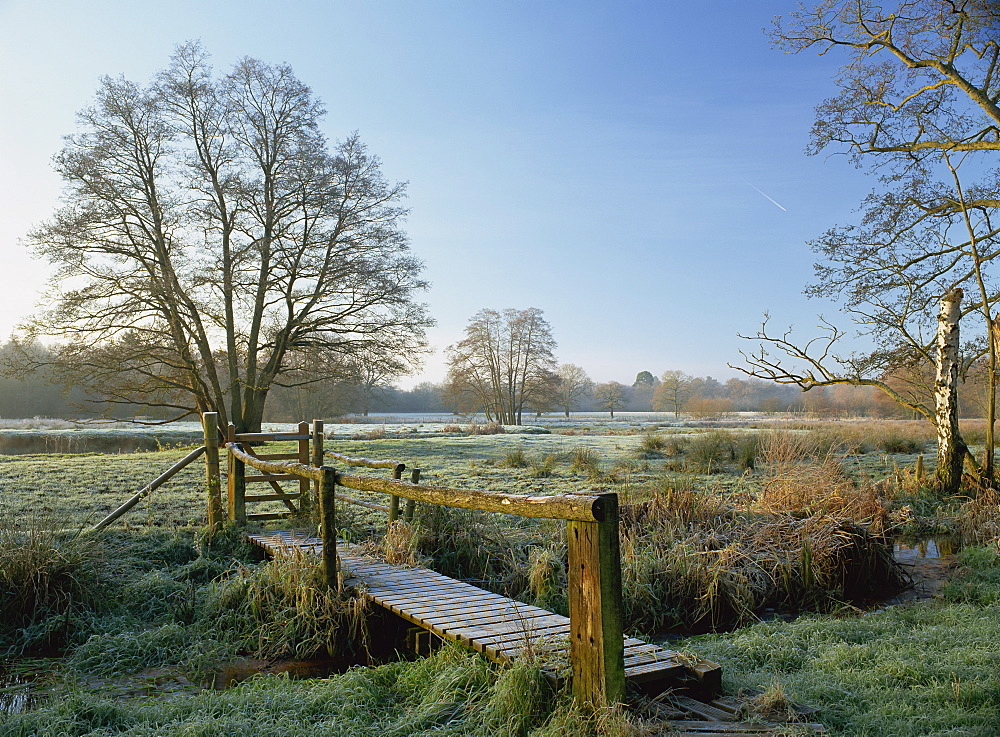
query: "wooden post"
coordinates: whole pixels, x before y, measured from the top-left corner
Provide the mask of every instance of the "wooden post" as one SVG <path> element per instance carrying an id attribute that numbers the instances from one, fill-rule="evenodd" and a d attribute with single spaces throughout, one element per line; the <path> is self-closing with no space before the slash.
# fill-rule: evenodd
<path id="1" fill-rule="evenodd" d="M 212 412 L 206 412 L 202 415 L 206 470 L 207 508 L 207 522 L 210 528 L 224 522 L 225 516 L 221 496 L 221 477 L 219 453 L 219 440 L 218 413 Z"/>
<path id="2" fill-rule="evenodd" d="M 228 456 L 227 475 L 228 505 L 229 519 L 238 524 L 246 524 L 245 479 L 245 464 L 230 452 Z M 228 428 L 229 443 L 235 443 L 235 426 L 231 423 Z"/>
<path id="3" fill-rule="evenodd" d="M 390 495 L 388 518 L 388 525 L 391 526 L 395 522 L 399 515 L 399 497 L 395 495 Z M 393 479 L 400 481 L 405 465 L 397 465 L 393 470 Z"/>
<path id="4" fill-rule="evenodd" d="M 412 522 L 415 511 L 415 500 L 407 500 L 404 515 L 404 520 L 408 523 Z M 419 484 L 421 469 L 417 468 L 411 469 L 411 482 L 415 485 Z"/>
<path id="5" fill-rule="evenodd" d="M 324 579 L 328 586 L 339 591 L 340 587 L 337 568 L 338 561 L 337 554 L 337 538 L 335 504 L 336 475 L 334 469 L 327 467 L 322 467 L 323 473 L 319 498 L 320 520 L 320 529 L 322 541 L 322 567 Z"/>
<path id="6" fill-rule="evenodd" d="M 574 695 L 580 704 L 594 709 L 619 703 L 623 700 L 625 683 L 623 649 L 621 573 L 618 500 L 616 494 L 602 494 L 600 522 L 567 521 L 568 567 L 568 581 L 573 689 Z"/>
<path id="7" fill-rule="evenodd" d="M 324 466 L 324 422 L 315 418 L 312 422 L 312 459 L 311 466 L 318 468 Z M 313 500 L 318 510 L 322 486 L 321 482 L 317 481 L 314 484 L 314 491 Z"/>
<path id="8" fill-rule="evenodd" d="M 311 483 L 309 479 L 303 478 L 299 482 L 299 511 L 302 513 L 308 513 L 310 506 Z M 298 455 L 297 462 L 306 465 L 310 465 L 310 439 L 298 440 Z M 303 421 L 298 424 L 298 435 L 310 435 L 310 427 L 309 423 Z"/>

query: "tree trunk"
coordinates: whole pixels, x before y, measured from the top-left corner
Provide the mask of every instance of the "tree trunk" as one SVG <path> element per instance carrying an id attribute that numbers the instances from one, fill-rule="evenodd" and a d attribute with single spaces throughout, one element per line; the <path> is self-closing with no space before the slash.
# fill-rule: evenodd
<path id="1" fill-rule="evenodd" d="M 936 478 L 941 493 L 956 494 L 960 485 L 966 446 L 959 433 L 957 390 L 959 366 L 959 323 L 961 312 L 960 307 L 963 294 L 961 288 L 955 288 L 941 299 L 938 318 L 937 345 L 937 367 L 935 383 L 935 414 L 938 445 Z"/>

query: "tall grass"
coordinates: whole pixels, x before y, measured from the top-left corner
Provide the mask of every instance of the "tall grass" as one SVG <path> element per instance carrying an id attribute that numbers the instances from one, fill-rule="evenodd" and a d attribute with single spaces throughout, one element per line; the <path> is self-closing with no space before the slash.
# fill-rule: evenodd
<path id="1" fill-rule="evenodd" d="M 760 490 L 755 506 L 755 510 L 770 514 L 782 514 L 800 517 L 831 514 L 852 519 L 882 534 L 889 526 L 889 508 L 871 485 L 859 487 L 846 472 L 843 465 L 843 456 L 831 450 L 825 456 L 817 456 L 814 438 L 800 434 L 782 433 L 768 433 L 761 442 Z"/>
<path id="2" fill-rule="evenodd" d="M 79 614 L 102 609 L 110 580 L 102 572 L 104 551 L 99 539 L 76 532 L 59 530 L 55 519 L 32 518 L 25 524 L 16 524 L 8 517 L 0 520 L 0 652 L 6 655 L 19 654 L 28 650 L 62 648 L 68 643 Z"/>
<path id="3" fill-rule="evenodd" d="M 712 474 L 725 472 L 731 468 L 735 468 L 740 471 L 751 470 L 756 466 L 759 440 L 757 433 L 737 433 L 718 430 L 692 437 L 685 448 L 685 466 L 688 471 L 701 474 Z"/>
<path id="4" fill-rule="evenodd" d="M 555 737 L 559 735 L 639 735 L 637 727 L 623 728 L 632 721 L 616 710 L 615 715 L 588 716 L 577 710 L 567 695 L 555 692 L 537 668 L 523 663 L 503 670 L 478 656 L 447 647 L 436 654 L 415 662 L 399 662 L 351 671 L 325 679 L 298 681 L 272 676 L 252 679 L 229 691 L 203 693 L 182 698 L 118 701 L 79 691 L 46 702 L 31 712 L 7 716 L 0 730 L 4 735 L 93 735 L 124 734 L 175 737 L 196 734 L 232 735 L 243 734 L 266 735 L 315 734 L 330 737 L 373 737 L 419 735 L 505 737 Z"/>
<path id="5" fill-rule="evenodd" d="M 298 552 L 288 552 L 257 568 L 243 566 L 219 585 L 209 603 L 208 615 L 238 646 L 241 651 L 268 658 L 287 657 L 306 659 L 320 655 L 335 656 L 353 655 L 365 649 L 368 638 L 365 614 L 368 601 L 350 586 L 340 591 L 327 587 L 323 580 L 318 559 Z"/>

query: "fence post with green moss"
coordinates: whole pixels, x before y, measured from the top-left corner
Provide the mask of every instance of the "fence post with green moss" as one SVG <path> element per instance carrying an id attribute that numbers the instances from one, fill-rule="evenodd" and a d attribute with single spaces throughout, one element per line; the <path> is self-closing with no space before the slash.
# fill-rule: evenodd
<path id="1" fill-rule="evenodd" d="M 218 412 L 205 412 L 202 417 L 206 470 L 206 488 L 208 500 L 207 522 L 210 527 L 225 522 L 225 516 L 221 496 L 221 477 L 219 451 L 219 441 Z"/>

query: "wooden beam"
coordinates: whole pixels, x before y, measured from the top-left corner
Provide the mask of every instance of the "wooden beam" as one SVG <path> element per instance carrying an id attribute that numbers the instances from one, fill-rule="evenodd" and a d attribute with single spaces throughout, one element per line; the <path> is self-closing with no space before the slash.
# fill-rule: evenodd
<path id="1" fill-rule="evenodd" d="M 224 522 L 225 516 L 221 496 L 221 476 L 219 450 L 219 439 L 218 412 L 205 412 L 202 417 L 206 470 L 207 510 L 207 523 L 209 527 L 213 527 Z"/>
<path id="2" fill-rule="evenodd" d="M 413 484 L 392 479 L 365 477 L 337 473 L 337 484 L 357 490 L 390 494 L 409 499 L 448 506 L 518 515 L 526 517 L 591 521 L 596 521 L 604 517 L 603 507 L 609 495 L 593 495 L 571 494 L 540 496 L 515 495 L 481 490 L 461 489 Z"/>
<path id="3" fill-rule="evenodd" d="M 317 468 L 322 467 L 324 455 L 324 421 L 315 418 L 312 422 L 311 437 L 312 435 L 311 465 Z M 313 500 L 318 509 L 322 483 L 320 479 L 313 479 L 312 483 L 313 491 Z"/>
<path id="4" fill-rule="evenodd" d="M 574 697 L 585 707 L 597 709 L 623 701 L 625 681 L 623 647 L 621 573 L 617 494 L 602 495 L 604 519 L 598 522 L 567 521 L 568 569 L 568 592 L 570 615 L 570 640 Z"/>
<path id="5" fill-rule="evenodd" d="M 309 423 L 303 421 L 298 424 L 298 433 L 306 437 L 298 441 L 298 453 L 297 462 L 303 465 L 309 465 L 311 460 L 310 455 L 310 444 L 312 437 Z M 311 486 L 312 480 L 300 477 L 299 480 L 299 508 L 302 513 L 308 513 L 310 506 L 310 501 L 309 494 Z"/>
<path id="6" fill-rule="evenodd" d="M 93 532 L 100 531 L 122 516 L 131 509 L 141 500 L 172 477 L 178 472 L 200 456 L 206 450 L 203 446 L 195 449 L 168 469 L 112 512 L 92 529 Z"/>
<path id="7" fill-rule="evenodd" d="M 228 444 L 230 451 L 228 455 L 227 480 L 228 500 L 228 513 L 230 521 L 240 524 L 245 524 L 247 520 L 246 516 L 245 495 L 245 464 L 240 455 L 233 451 L 235 445 Z"/>
<path id="8" fill-rule="evenodd" d="M 335 500 L 336 474 L 331 468 L 322 468 L 320 503 L 320 527 L 322 542 L 322 569 L 325 582 L 329 587 L 339 591 L 340 583 L 338 574 L 337 547 L 337 538 Z"/>

